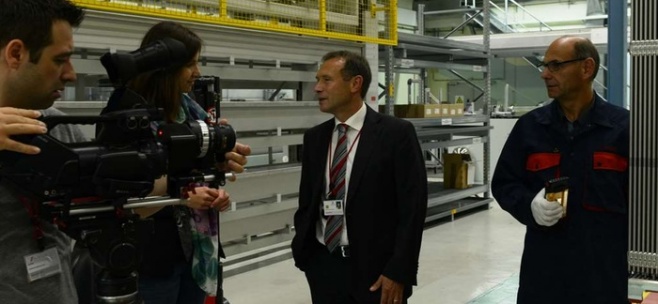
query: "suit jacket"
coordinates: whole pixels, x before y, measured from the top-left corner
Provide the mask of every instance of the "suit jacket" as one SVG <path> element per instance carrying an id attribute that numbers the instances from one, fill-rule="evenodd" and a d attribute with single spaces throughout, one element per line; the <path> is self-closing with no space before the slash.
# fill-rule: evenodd
<path id="1" fill-rule="evenodd" d="M 359 299 L 367 299 L 373 296 L 368 289 L 382 275 L 405 285 L 405 296 L 411 296 L 411 286 L 416 284 L 419 254 L 427 203 L 427 179 L 423 155 L 413 126 L 410 122 L 378 113 L 367 107 L 367 112 L 355 156 L 350 177 L 345 210 L 352 269 L 352 279 L 351 293 Z M 296 234 L 292 242 L 292 248 L 295 265 L 303 271 L 307 268 L 309 258 L 316 242 L 316 225 L 320 215 L 320 207 L 325 190 L 324 183 L 329 145 L 335 125 L 334 118 L 306 131 L 304 139 L 301 180 L 299 194 L 299 207 L 294 218 Z"/>

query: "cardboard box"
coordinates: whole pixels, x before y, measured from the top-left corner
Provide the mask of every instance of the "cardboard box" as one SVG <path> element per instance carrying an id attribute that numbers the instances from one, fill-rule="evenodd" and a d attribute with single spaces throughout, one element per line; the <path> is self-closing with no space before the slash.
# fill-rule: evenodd
<path id="1" fill-rule="evenodd" d="M 394 105 L 393 110 L 394 108 L 394 113 L 392 113 L 393 116 L 400 117 L 404 117 L 406 114 L 408 110 L 408 105 Z M 379 111 L 380 113 L 384 113 L 386 108 L 386 105 L 379 105 Z"/>
<path id="2" fill-rule="evenodd" d="M 471 160 L 470 155 L 466 154 L 444 153 L 443 156 L 443 170 L 444 188 L 449 189 L 463 189 L 468 188 L 469 184 L 469 164 Z"/>
<path id="3" fill-rule="evenodd" d="M 440 117 L 441 113 L 440 105 L 436 104 L 412 104 L 410 105 L 394 105 L 394 116 L 402 118 L 431 118 Z M 379 108 L 380 112 L 384 112 L 385 106 L 380 104 Z"/>
<path id="4" fill-rule="evenodd" d="M 449 117 L 450 109 L 450 105 L 448 104 L 442 104 L 440 105 L 441 111 L 441 117 Z"/>
<path id="5" fill-rule="evenodd" d="M 416 113 L 415 117 L 418 118 L 433 118 L 440 117 L 441 115 L 441 109 L 439 104 L 423 104 L 421 105 L 411 105 L 416 109 Z"/>
<path id="6" fill-rule="evenodd" d="M 447 106 L 449 110 L 449 112 L 448 116 L 452 117 L 459 116 L 463 116 L 463 109 L 464 105 L 462 104 L 448 104 Z"/>
<path id="7" fill-rule="evenodd" d="M 464 114 L 464 104 L 455 104 L 456 114 L 456 116 L 463 116 Z"/>

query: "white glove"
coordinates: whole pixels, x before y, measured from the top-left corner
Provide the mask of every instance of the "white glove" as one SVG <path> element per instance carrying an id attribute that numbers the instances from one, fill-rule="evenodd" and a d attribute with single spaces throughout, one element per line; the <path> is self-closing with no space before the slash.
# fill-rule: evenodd
<path id="1" fill-rule="evenodd" d="M 531 210 L 534 218 L 537 223 L 542 226 L 551 226 L 557 223 L 561 217 L 563 212 L 562 207 L 558 202 L 554 201 L 549 201 L 545 199 L 545 188 L 542 188 L 537 194 L 531 203 Z"/>

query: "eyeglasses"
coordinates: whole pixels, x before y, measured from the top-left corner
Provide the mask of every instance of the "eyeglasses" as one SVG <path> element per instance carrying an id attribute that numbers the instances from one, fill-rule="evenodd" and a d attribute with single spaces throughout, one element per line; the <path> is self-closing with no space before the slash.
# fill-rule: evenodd
<path id="1" fill-rule="evenodd" d="M 559 61 L 555 60 L 548 62 L 544 63 L 544 62 L 539 63 L 537 66 L 538 69 L 543 72 L 546 67 L 550 72 L 556 72 L 560 70 L 562 66 L 562 65 L 570 63 L 585 60 L 588 58 L 576 58 L 578 59 L 574 59 L 565 61 Z"/>

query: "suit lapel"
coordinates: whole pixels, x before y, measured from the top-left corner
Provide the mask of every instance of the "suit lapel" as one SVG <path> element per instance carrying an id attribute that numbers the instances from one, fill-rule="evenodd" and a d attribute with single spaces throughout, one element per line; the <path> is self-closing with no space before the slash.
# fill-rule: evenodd
<path id="1" fill-rule="evenodd" d="M 319 157 L 315 161 L 320 170 L 321 174 L 320 178 L 318 180 L 319 185 L 316 185 L 320 193 L 316 193 L 315 197 L 322 197 L 326 194 L 324 193 L 325 189 L 325 178 L 327 162 L 328 153 L 329 149 L 329 145 L 332 138 L 332 133 L 335 126 L 333 117 L 332 119 L 323 123 L 318 131 L 318 136 L 317 136 L 315 149 L 319 149 L 316 155 Z"/>
<path id="2" fill-rule="evenodd" d="M 348 196 L 346 202 L 350 202 L 357 191 L 361 180 L 371 158 L 370 156 L 377 145 L 380 135 L 380 131 L 377 125 L 381 118 L 380 114 L 371 109 L 366 104 L 367 111 L 356 152 L 351 171 L 348 192 Z"/>

